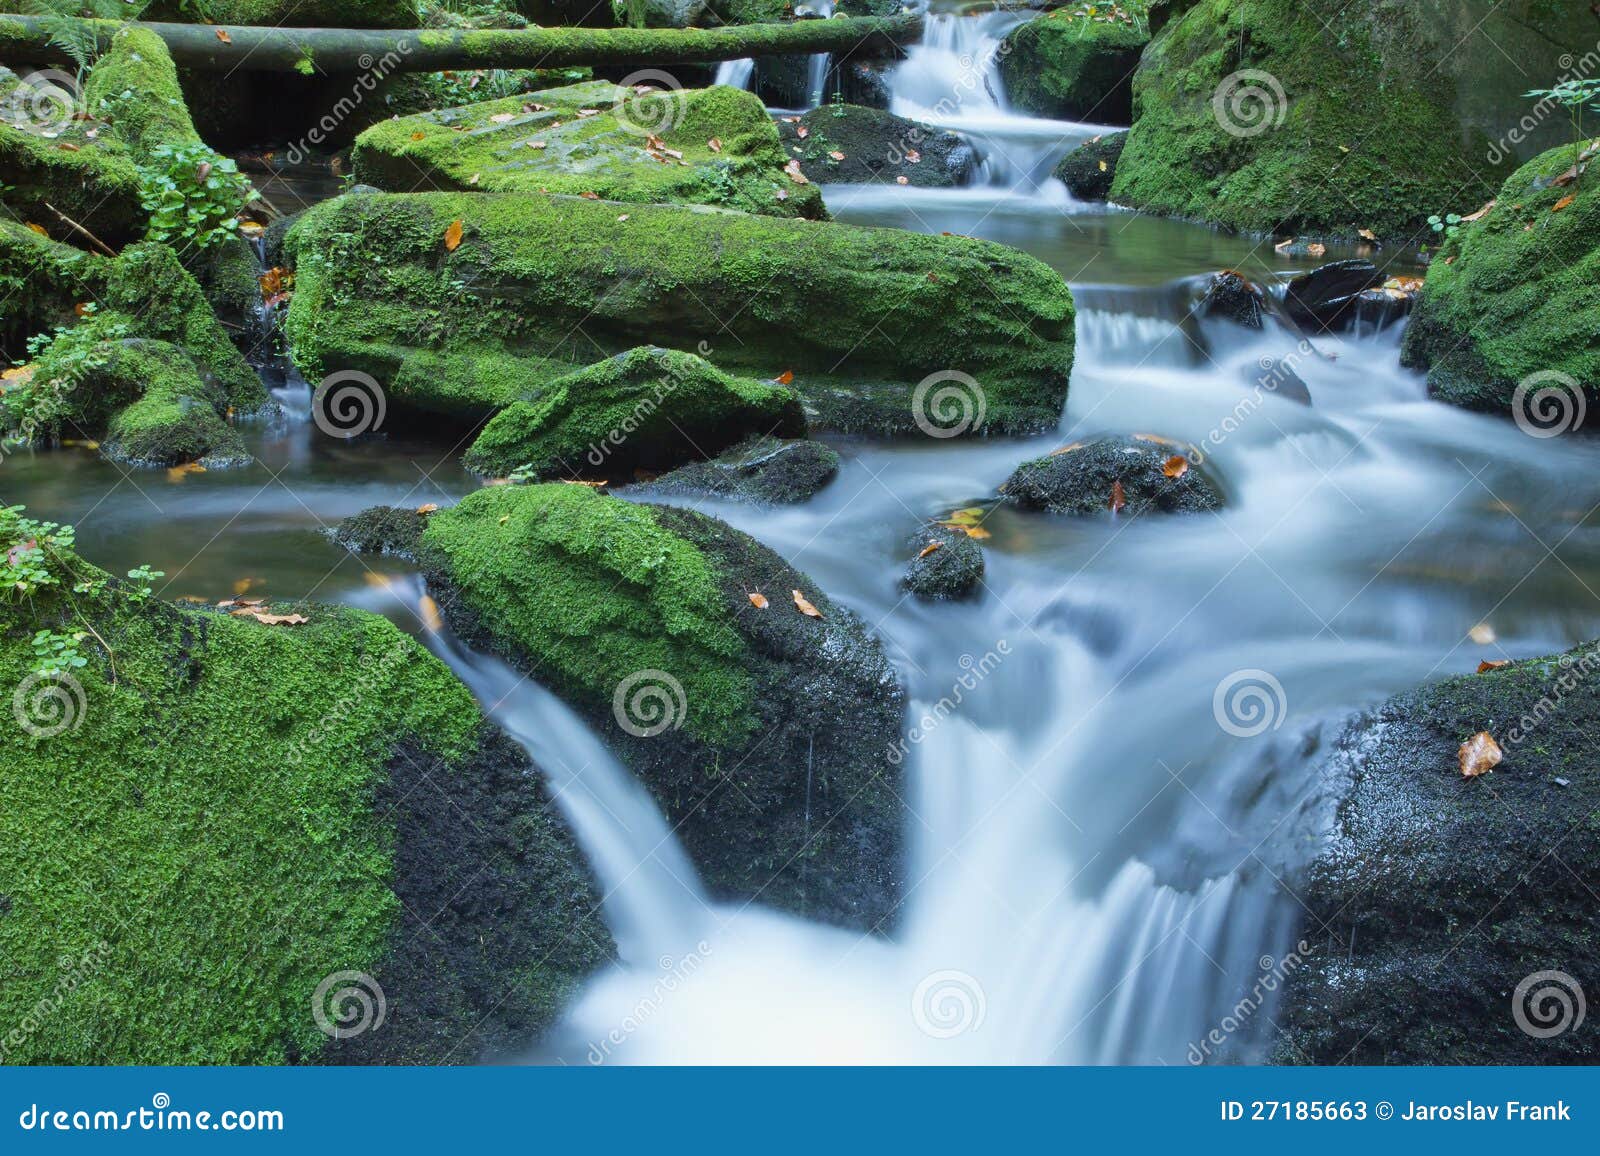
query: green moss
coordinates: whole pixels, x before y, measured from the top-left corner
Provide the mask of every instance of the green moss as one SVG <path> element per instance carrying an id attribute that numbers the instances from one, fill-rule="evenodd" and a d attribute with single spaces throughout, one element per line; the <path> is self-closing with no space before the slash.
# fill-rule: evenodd
<path id="1" fill-rule="evenodd" d="M 478 472 L 503 475 L 526 465 L 538 476 L 615 475 L 627 480 L 636 469 L 660 471 L 723 449 L 751 433 L 804 434 L 805 422 L 794 392 L 780 386 L 726 375 L 695 355 L 656 347 L 641 347 L 557 380 L 530 400 L 515 402 L 492 419 L 466 454 L 465 464 Z"/>
<path id="2" fill-rule="evenodd" d="M 143 14 L 143 19 L 240 25 L 349 28 L 417 28 L 421 21 L 416 0 L 156 0 Z"/>
<path id="3" fill-rule="evenodd" d="M 179 85 L 176 68 L 163 41 L 151 31 L 134 26 L 119 28 L 107 50 L 90 71 L 84 90 L 85 105 L 97 116 L 109 122 L 134 159 L 142 163 L 158 145 L 186 144 L 198 139 Z"/>
<path id="4" fill-rule="evenodd" d="M 513 381 L 497 383 L 481 408 L 497 408 L 508 392 L 533 390 L 594 359 L 655 341 L 697 351 L 720 369 L 769 380 L 789 371 L 815 422 L 838 428 L 914 431 L 913 394 L 918 381 L 953 367 L 975 379 L 984 393 L 987 420 L 978 432 L 1037 430 L 1055 425 L 1066 393 L 1074 339 L 1071 294 L 1059 275 L 1031 257 L 989 242 L 669 206 L 627 205 L 535 195 L 421 194 L 349 196 L 312 208 L 291 232 L 285 248 L 297 265 L 297 289 L 286 324 L 290 343 L 309 378 L 344 367 L 363 369 L 416 405 L 455 409 L 488 357 L 512 366 Z M 465 238 L 455 252 L 446 251 L 444 233 L 459 219 Z"/>
<path id="5" fill-rule="evenodd" d="M 90 387 L 101 393 L 130 393 L 141 396 L 112 417 L 107 428 L 104 450 L 108 457 L 140 465 L 167 466 L 208 459 L 218 464 L 233 464 L 249 459 L 241 436 L 224 421 L 225 405 L 217 390 L 196 373 L 194 363 L 181 348 L 167 343 L 136 340 L 119 345 L 104 368 L 96 372 Z"/>
<path id="6" fill-rule="evenodd" d="M 498 486 L 477 492 L 429 519 L 423 548 L 441 553 L 466 603 L 490 631 L 524 653 L 537 656 L 548 677 L 576 690 L 590 705 L 609 706 L 619 682 L 638 671 L 666 670 L 681 682 L 688 706 L 684 726 L 707 744 L 732 744 L 747 738 L 752 727 L 751 683 L 739 666 L 745 646 L 721 598 L 707 560 L 694 546 L 658 525 L 656 510 L 600 495 L 586 486 Z"/>
<path id="7" fill-rule="evenodd" d="M 27 337 L 76 322 L 75 306 L 97 299 L 103 290 L 108 264 L 105 258 L 50 240 L 0 213 L 0 361 L 24 361 Z"/>
<path id="8" fill-rule="evenodd" d="M 1132 77 L 1149 35 L 1128 23 L 1085 18 L 1072 10 L 1061 9 L 1025 23 L 1007 36 L 996 59 L 1010 102 L 1017 108 L 1052 118 L 1119 124 L 1129 123 L 1132 111 Z"/>
<path id="9" fill-rule="evenodd" d="M 724 87 L 642 95 L 606 82 L 589 82 L 381 122 L 360 135 L 353 154 L 356 180 L 400 192 L 425 187 L 504 192 L 590 193 L 611 201 L 716 205 L 778 216 L 825 217 L 820 194 L 814 186 L 796 186 L 783 171 L 786 159 L 771 121 L 755 95 Z M 648 148 L 652 128 L 663 148 Z"/>
<path id="10" fill-rule="evenodd" d="M 1146 51 L 1134 82 L 1135 122 L 1118 166 L 1111 199 L 1136 208 L 1205 220 L 1246 231 L 1350 235 L 1367 228 L 1386 238 L 1409 236 L 1440 206 L 1482 203 L 1501 174 L 1484 161 L 1489 141 L 1465 128 L 1454 110 L 1455 85 L 1439 68 L 1441 54 L 1416 12 L 1379 0 L 1201 0 L 1163 29 Z M 1241 71 L 1269 73 L 1274 82 L 1255 78 L 1265 101 L 1241 98 L 1239 111 L 1224 111 L 1230 121 L 1254 136 L 1226 132 L 1213 102 L 1225 79 Z"/>
<path id="11" fill-rule="evenodd" d="M 1600 407 L 1600 213 L 1600 173 L 1589 173 L 1579 182 L 1555 183 L 1575 166 L 1575 149 L 1559 148 L 1540 156 L 1516 172 L 1498 193 L 1494 207 L 1435 256 L 1408 327 L 1401 357 L 1406 364 L 1428 370 L 1430 391 L 1441 400 L 1474 409 L 1510 414 L 1518 384 L 1540 374 L 1527 405 L 1542 387 L 1553 387 L 1571 403 L 1571 387 L 1582 389 L 1590 414 Z"/>

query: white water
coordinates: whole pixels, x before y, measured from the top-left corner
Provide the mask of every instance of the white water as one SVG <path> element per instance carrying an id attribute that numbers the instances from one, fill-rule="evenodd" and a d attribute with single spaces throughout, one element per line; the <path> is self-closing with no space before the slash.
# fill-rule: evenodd
<path id="1" fill-rule="evenodd" d="M 752 58 L 741 58 L 721 62 L 718 66 L 714 80 L 715 85 L 723 85 L 739 89 L 748 89 L 754 72 L 755 62 Z"/>
<path id="2" fill-rule="evenodd" d="M 811 54 L 808 61 L 807 102 L 810 107 L 820 106 L 824 101 L 826 82 L 832 55 L 826 53 Z M 819 0 L 812 6 L 821 17 L 828 18 L 832 16 L 834 9 L 833 0 Z"/>

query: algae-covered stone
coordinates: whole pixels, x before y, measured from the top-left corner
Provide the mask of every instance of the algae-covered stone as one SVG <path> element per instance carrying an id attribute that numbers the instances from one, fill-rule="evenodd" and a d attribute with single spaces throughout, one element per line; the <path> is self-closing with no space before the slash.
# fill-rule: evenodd
<path id="1" fill-rule="evenodd" d="M 426 525 L 426 517 L 413 509 L 385 506 L 370 508 L 343 520 L 335 529 L 332 536 L 336 542 L 352 552 L 392 556 L 410 560 L 416 557 Z"/>
<path id="2" fill-rule="evenodd" d="M 1600 945 L 1589 882 L 1600 868 L 1600 778 L 1594 759 L 1594 737 L 1600 720 L 1600 648 L 1590 644 L 1557 657 L 1528 660 L 1403 694 L 1353 723 L 1331 743 L 1322 766 L 1332 823 L 1321 852 L 1290 888 L 1306 911 L 1301 936 L 1311 948 L 1288 982 L 1273 1020 L 1281 1030 L 1275 1058 L 1286 1063 L 1413 1064 L 1537 1064 L 1591 1062 L 1600 1057 L 1600 1036 L 1587 1029 L 1546 1032 L 1560 1020 L 1561 980 L 1543 973 L 1559 972 L 1581 983 L 1600 972 Z M 1503 752 L 1503 760 L 1486 775 L 1464 778 L 1458 756 L 1461 743 L 1487 729 Z M 1576 993 L 1565 989 L 1567 1029 L 1576 1028 Z"/>
<path id="3" fill-rule="evenodd" d="M 615 474 L 625 481 L 637 470 L 661 471 L 720 451 L 751 434 L 804 435 L 806 422 L 795 394 L 783 386 L 727 375 L 697 355 L 646 345 L 557 380 L 525 401 L 514 402 L 492 419 L 464 456 L 466 466 L 481 473 L 503 475 L 525 467 L 535 477 Z"/>
<path id="4" fill-rule="evenodd" d="M 985 241 L 674 206 L 628 205 L 538 195 L 416 194 L 348 196 L 314 207 L 292 229 L 285 249 L 297 266 L 296 292 L 286 321 L 290 343 L 309 380 L 338 369 L 361 369 L 381 381 L 392 403 L 482 417 L 605 355 L 655 342 L 697 352 L 724 371 L 769 381 L 790 372 L 814 426 L 917 434 L 929 417 L 914 410 L 919 382 L 954 370 L 977 383 L 986 420 L 965 426 L 966 433 L 1022 432 L 1054 427 L 1066 394 L 1074 341 L 1071 293 L 1058 273 L 1025 254 Z M 459 220 L 463 239 L 452 252 L 444 237 Z"/>
<path id="5" fill-rule="evenodd" d="M 1009 101 L 1019 109 L 1052 118 L 1127 125 L 1132 118 L 1132 79 L 1149 36 L 1126 17 L 1083 15 L 1074 10 L 1059 9 L 1021 25 L 1006 37 L 996 59 Z"/>
<path id="6" fill-rule="evenodd" d="M 1542 427 L 1571 426 L 1581 413 L 1590 417 L 1600 411 L 1600 178 L 1600 168 L 1574 180 L 1575 161 L 1590 169 L 1600 152 L 1565 147 L 1541 155 L 1510 177 L 1485 217 L 1468 225 L 1436 255 L 1412 314 L 1401 354 L 1404 364 L 1427 370 L 1430 392 L 1441 400 L 1477 410 L 1513 414 Z M 1517 390 L 1527 382 L 1519 403 Z"/>
<path id="7" fill-rule="evenodd" d="M 195 363 L 183 349 L 165 342 L 134 339 L 118 344 L 82 386 L 101 394 L 133 394 L 137 399 L 117 412 L 108 424 L 102 449 L 107 457 L 135 465 L 168 466 L 198 461 L 212 467 L 242 464 L 249 459 L 241 436 L 225 422 L 226 399 L 219 387 L 196 370 Z"/>
<path id="8" fill-rule="evenodd" d="M 1067 154 L 1057 165 L 1052 175 L 1064 183 L 1068 191 L 1075 199 L 1093 202 L 1108 200 L 1113 186 L 1117 164 L 1127 140 L 1127 133 L 1114 133 L 1097 137 Z"/>
<path id="9" fill-rule="evenodd" d="M 841 104 L 814 109 L 795 120 L 786 119 L 779 124 L 779 135 L 800 164 L 802 173 L 813 181 L 837 183 L 900 182 L 919 187 L 951 187 L 968 183 L 977 164 L 973 148 L 959 135 L 875 108 Z"/>
<path id="10" fill-rule="evenodd" d="M 378 615 L 326 606 L 296 606 L 310 621 L 292 628 L 161 602 L 83 562 L 52 529 L 0 514 L 0 550 L 30 552 L 56 581 L 0 604 L 0 680 L 18 690 L 18 720 L 3 733 L 6 807 L 0 809 L 0 950 L 7 962 L 0 1021 L 30 1028 L 0 1037 L 5 1062 L 73 1064 L 270 1064 L 319 1060 L 457 1063 L 525 1047 L 555 1020 L 559 1007 L 612 952 L 593 883 L 541 780 L 523 753 L 484 721 L 469 693 L 440 662 Z M 68 677 L 39 676 L 32 638 L 39 629 L 79 638 Z M 384 1008 L 358 1036 L 332 1043 L 355 987 Z"/>
<path id="11" fill-rule="evenodd" d="M 786 440 L 763 436 L 749 439 L 707 461 L 688 463 L 647 484 L 647 493 L 723 498 L 762 504 L 792 504 L 807 501 L 834 479 L 840 466 L 839 454 L 829 446 L 811 440 Z"/>
<path id="12" fill-rule="evenodd" d="M 1115 514 L 1123 518 L 1153 513 L 1194 513 L 1214 510 L 1223 506 L 1223 494 L 1180 443 L 1143 437 L 1113 437 L 1077 444 L 1020 466 L 1001 488 L 1005 496 L 1023 508 L 1073 515 Z"/>
<path id="13" fill-rule="evenodd" d="M 978 543 L 963 530 L 934 525 L 926 528 L 912 539 L 917 551 L 902 578 L 902 586 L 916 596 L 928 601 L 959 600 L 974 596 L 981 586 L 985 568 L 984 552 Z"/>
<path id="14" fill-rule="evenodd" d="M 689 511 L 629 503 L 582 486 L 555 484 L 485 488 L 429 518 L 422 549 L 430 583 L 452 625 L 471 641 L 494 646 L 583 713 L 644 782 L 668 816 L 712 891 L 858 927 L 877 928 L 891 916 L 900 887 L 901 816 L 898 774 L 889 759 L 905 703 L 891 666 L 860 620 L 766 548 L 716 520 Z M 821 616 L 801 614 L 790 592 L 799 590 Z"/>
<path id="15" fill-rule="evenodd" d="M 1200 0 L 1164 27 L 1145 52 L 1134 82 L 1136 119 L 1118 166 L 1111 199 L 1141 209 L 1202 219 L 1242 230 L 1353 236 L 1363 228 L 1385 238 L 1410 236 L 1442 208 L 1483 203 L 1506 172 L 1487 123 L 1470 106 L 1469 88 L 1481 87 L 1478 75 L 1462 72 L 1465 60 L 1477 60 L 1482 72 L 1510 71 L 1494 45 L 1471 49 L 1506 24 L 1507 36 L 1526 4 L 1402 2 L 1395 0 Z M 1557 76 L 1559 53 L 1588 51 L 1594 38 L 1592 18 L 1582 38 L 1572 16 L 1532 18 L 1555 34 L 1529 52 L 1519 78 Z"/>
<path id="16" fill-rule="evenodd" d="M 820 194 L 813 185 L 796 185 L 784 171 L 786 160 L 769 116 L 755 95 L 723 86 L 699 90 L 654 89 L 644 92 L 596 81 L 385 121 L 363 132 L 354 153 L 356 179 L 400 193 L 422 187 L 495 192 L 540 192 L 595 195 L 610 201 L 716 205 L 778 216 L 825 217 Z"/>

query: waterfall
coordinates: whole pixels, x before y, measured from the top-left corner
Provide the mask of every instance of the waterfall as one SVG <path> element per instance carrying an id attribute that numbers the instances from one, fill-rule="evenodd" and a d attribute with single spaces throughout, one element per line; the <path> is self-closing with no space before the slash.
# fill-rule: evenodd
<path id="1" fill-rule="evenodd" d="M 806 93 L 808 107 L 818 107 L 824 102 L 826 81 L 831 61 L 831 55 L 827 53 L 816 53 L 809 56 Z M 818 14 L 824 18 L 832 17 L 834 10 L 833 0 L 818 0 L 813 6 Z"/>
<path id="2" fill-rule="evenodd" d="M 718 66 L 713 83 L 739 89 L 749 89 L 756 62 L 751 58 L 739 58 L 721 62 Z"/>

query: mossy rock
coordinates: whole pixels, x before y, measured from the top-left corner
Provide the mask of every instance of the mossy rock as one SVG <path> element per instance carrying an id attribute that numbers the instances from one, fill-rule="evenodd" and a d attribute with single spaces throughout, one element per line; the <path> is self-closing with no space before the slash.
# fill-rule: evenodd
<path id="1" fill-rule="evenodd" d="M 229 25 L 288 27 L 369 28 L 419 28 L 422 20 L 416 0 L 155 0 L 143 14 L 142 19 Z"/>
<path id="2" fill-rule="evenodd" d="M 598 893 L 545 787 L 522 751 L 485 723 L 469 693 L 442 664 L 380 616 L 324 606 L 298 607 L 311 621 L 292 628 L 149 600 L 63 549 L 49 555 L 60 586 L 0 606 L 0 679 L 20 691 L 19 724 L 6 727 L 0 839 L 11 852 L 0 860 L 0 949 L 8 963 L 0 1019 L 31 1028 L 0 1040 L 6 1062 L 70 1064 L 273 1064 L 310 1061 L 456 1063 L 527 1048 L 614 947 L 596 915 Z M 357 987 L 384 992 L 384 1023 L 335 1044 L 319 1025 L 313 1003 L 331 1025 L 346 1006 L 329 992 Z M 71 682 L 35 679 L 34 632 L 83 633 Z M 42 537 L 11 519 L 0 542 Z M 75 581 L 93 584 L 96 593 L 61 596 Z"/>
<path id="3" fill-rule="evenodd" d="M 1129 22 L 1085 18 L 1064 8 L 1024 23 L 1005 37 L 996 61 L 1011 104 L 1019 109 L 1049 118 L 1125 125 L 1132 120 L 1132 79 L 1149 36 Z"/>
<path id="4" fill-rule="evenodd" d="M 76 323 L 76 306 L 97 300 L 104 288 L 109 262 L 105 258 L 50 239 L 0 213 L 0 362 L 25 361 L 27 338 Z"/>
<path id="5" fill-rule="evenodd" d="M 1350 236 L 1365 228 L 1385 239 L 1409 238 L 1441 207 L 1482 203 L 1505 172 L 1489 162 L 1490 138 L 1464 120 L 1440 66 L 1450 54 L 1420 6 L 1382 0 L 1201 0 L 1164 27 L 1145 52 L 1134 81 L 1135 122 L 1118 165 L 1111 199 L 1144 210 L 1199 219 L 1244 231 Z"/>
<path id="6" fill-rule="evenodd" d="M 225 422 L 226 402 L 220 390 L 196 369 L 195 363 L 183 349 L 166 342 L 133 339 L 119 344 L 101 369 L 95 370 L 83 387 L 102 393 L 133 393 L 138 399 L 117 412 L 108 423 L 102 452 L 110 459 L 143 466 L 169 466 L 198 461 L 211 468 L 245 464 L 250 457 L 239 434 Z"/>
<path id="7" fill-rule="evenodd" d="M 1512 999 L 1520 983 L 1539 972 L 1562 972 L 1585 984 L 1600 971 L 1600 941 L 1588 882 L 1600 868 L 1600 776 L 1594 761 L 1594 737 L 1600 722 L 1600 649 L 1591 643 L 1557 657 L 1527 660 L 1402 694 L 1354 722 L 1329 745 L 1321 761 L 1332 824 L 1320 853 L 1290 888 L 1307 911 L 1300 937 L 1312 948 L 1288 981 L 1277 1011 L 1276 1060 L 1287 1063 L 1398 1065 L 1591 1063 L 1600 1057 L 1600 1037 L 1586 1027 L 1538 1038 L 1518 1026 L 1517 1015 L 1538 1028 L 1556 1008 Z M 1463 778 L 1457 754 L 1461 743 L 1485 729 L 1498 741 L 1504 759 L 1485 776 Z"/>
<path id="8" fill-rule="evenodd" d="M 779 134 L 790 155 L 799 160 L 802 173 L 816 183 L 864 183 L 905 179 L 907 185 L 919 187 L 953 187 L 970 182 L 977 162 L 971 145 L 957 134 L 873 108 L 842 104 L 828 105 L 803 114 L 797 122 L 786 119 L 778 124 Z"/>
<path id="9" fill-rule="evenodd" d="M 978 595 L 986 568 L 983 548 L 964 531 L 945 526 L 932 525 L 914 536 L 912 544 L 917 552 L 908 565 L 901 586 L 924 601 L 964 600 Z"/>
<path id="10" fill-rule="evenodd" d="M 913 402 L 919 381 L 957 365 L 983 389 L 987 419 L 971 433 L 1013 433 L 1054 428 L 1066 395 L 1074 342 L 1072 296 L 1060 275 L 1030 256 L 987 241 L 775 218 L 693 207 L 630 205 L 531 194 L 348 195 L 310 209 L 291 231 L 285 249 L 298 268 L 295 292 L 286 332 L 299 364 L 311 381 L 337 369 L 359 369 L 379 379 L 394 404 L 482 418 L 596 359 L 656 341 L 699 353 L 721 370 L 766 381 L 791 373 L 813 427 L 892 433 L 919 433 Z M 444 237 L 454 222 L 462 222 L 463 241 L 451 252 Z"/>
<path id="11" fill-rule="evenodd" d="M 1428 371 L 1429 391 L 1440 400 L 1472 409 L 1508 414 L 1519 408 L 1515 399 L 1520 383 L 1529 382 L 1520 413 L 1538 427 L 1560 410 L 1575 418 L 1580 400 L 1591 421 L 1600 411 L 1600 183 L 1599 152 L 1568 148 L 1548 152 L 1517 171 L 1499 192 L 1495 204 L 1481 220 L 1462 226 L 1460 234 L 1436 255 L 1414 308 L 1401 351 L 1403 364 Z M 1587 156 L 1582 180 L 1570 179 L 1578 155 Z M 1539 401 L 1541 391 L 1555 390 Z"/>
<path id="12" fill-rule="evenodd" d="M 717 453 L 752 434 L 805 435 L 805 420 L 796 394 L 783 386 L 730 376 L 694 354 L 645 345 L 557 380 L 525 401 L 514 402 L 491 420 L 464 456 L 464 464 L 481 474 L 504 475 L 525 466 L 538 478 L 617 475 L 625 481 L 637 470 L 660 471 Z"/>
<path id="13" fill-rule="evenodd" d="M 813 918 L 863 928 L 885 928 L 894 910 L 902 882 L 900 779 L 889 759 L 905 703 L 891 666 L 860 620 L 769 550 L 714 519 L 683 510 L 633 504 L 578 485 L 488 487 L 429 517 L 422 550 L 429 581 L 453 627 L 468 640 L 500 651 L 583 713 L 653 793 L 714 895 L 751 899 Z M 791 599 L 799 589 L 821 615 L 808 618 Z M 753 592 L 769 600 L 764 609 L 751 602 Z"/>
<path id="14" fill-rule="evenodd" d="M 837 452 L 822 443 L 808 440 L 786 440 L 764 436 L 749 439 L 707 461 L 691 462 L 649 482 L 644 488 L 646 493 L 674 496 L 710 497 L 772 505 L 807 502 L 834 479 L 841 463 Z"/>
<path id="15" fill-rule="evenodd" d="M 1196 513 L 1217 510 L 1225 503 L 1220 488 L 1192 459 L 1192 451 L 1179 443 L 1142 437 L 1111 437 L 1079 443 L 1020 466 L 1001 488 L 1005 497 L 1025 509 L 1080 516 L 1103 515 L 1129 518 L 1154 513 Z"/>
<path id="16" fill-rule="evenodd" d="M 1109 199 L 1114 181 L 1117 164 L 1127 140 L 1127 132 L 1101 135 L 1068 153 L 1058 164 L 1051 175 L 1063 182 L 1071 196 L 1078 200 L 1088 202 L 1102 202 Z"/>
<path id="17" fill-rule="evenodd" d="M 826 212 L 815 186 L 797 186 L 783 170 L 786 160 L 769 116 L 755 95 L 725 87 L 640 93 L 601 80 L 380 122 L 360 135 L 354 150 L 356 179 L 392 191 L 409 191 L 420 186 L 443 189 L 594 195 L 609 201 L 714 205 L 777 216 L 825 217 Z"/>
<path id="18" fill-rule="evenodd" d="M 332 536 L 337 543 L 353 553 L 393 556 L 415 561 L 426 525 L 425 517 L 414 509 L 380 506 L 368 509 L 343 520 L 335 529 Z"/>

